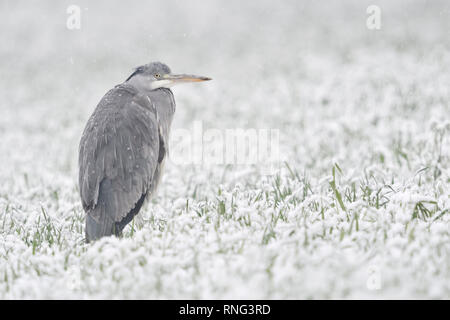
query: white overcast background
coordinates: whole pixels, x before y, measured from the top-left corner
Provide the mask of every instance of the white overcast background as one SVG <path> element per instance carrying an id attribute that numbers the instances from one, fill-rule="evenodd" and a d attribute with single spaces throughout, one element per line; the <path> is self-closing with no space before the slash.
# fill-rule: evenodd
<path id="1" fill-rule="evenodd" d="M 450 5 L 449 1 L 110 1 L 0 1 L 0 94 L 0 299 L 62 299 L 83 298 L 110 299 L 239 298 L 296 299 L 417 298 L 450 299 Z M 205 163 L 198 165 L 168 163 L 158 193 L 140 214 L 141 219 L 126 228 L 122 239 L 107 238 L 92 244 L 84 244 L 84 215 L 78 194 L 77 171 L 78 144 L 86 121 L 106 91 L 125 80 L 135 67 L 153 61 L 163 61 L 175 72 L 210 76 L 214 81 L 173 88 L 177 106 L 172 130 L 189 129 L 200 120 L 204 129 L 273 129 L 279 132 L 279 164 L 272 176 L 264 174 L 263 164 L 240 166 Z M 70 4 L 81 8 L 81 29 L 69 30 L 66 24 Z M 380 30 L 367 28 L 368 7 L 375 4 L 381 11 Z"/>

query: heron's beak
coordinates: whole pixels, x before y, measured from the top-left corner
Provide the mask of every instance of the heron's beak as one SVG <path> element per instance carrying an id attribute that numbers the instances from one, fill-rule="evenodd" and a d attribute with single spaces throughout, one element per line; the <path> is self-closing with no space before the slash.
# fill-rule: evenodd
<path id="1" fill-rule="evenodd" d="M 180 83 L 197 82 L 207 81 L 212 79 L 207 77 L 191 75 L 181 74 L 178 75 L 174 74 L 167 74 L 162 76 L 159 80 L 152 82 L 151 87 L 153 89 L 161 88 L 161 87 L 165 88 L 169 88 L 175 85 Z"/>
<path id="2" fill-rule="evenodd" d="M 199 82 L 212 80 L 212 79 L 207 77 L 201 76 L 182 74 L 177 75 L 175 74 L 168 74 L 164 76 L 163 75 L 163 80 L 168 80 L 170 81 L 174 84 L 192 82 Z"/>

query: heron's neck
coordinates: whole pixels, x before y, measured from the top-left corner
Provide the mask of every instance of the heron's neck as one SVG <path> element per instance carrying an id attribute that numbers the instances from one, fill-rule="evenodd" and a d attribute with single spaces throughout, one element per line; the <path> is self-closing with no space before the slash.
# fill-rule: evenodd
<path id="1" fill-rule="evenodd" d="M 147 92 L 151 91 L 148 79 L 147 79 L 143 76 L 138 74 L 129 79 L 126 83 L 132 86 L 138 90 L 140 92 L 144 92 L 149 93 Z"/>

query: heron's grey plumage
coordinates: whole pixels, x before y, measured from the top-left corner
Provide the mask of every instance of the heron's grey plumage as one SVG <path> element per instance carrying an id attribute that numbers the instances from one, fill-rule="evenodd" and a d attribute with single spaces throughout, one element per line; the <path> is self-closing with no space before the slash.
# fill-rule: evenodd
<path id="1" fill-rule="evenodd" d="M 168 151 L 169 132 L 175 109 L 175 101 L 171 90 L 163 87 L 153 89 L 149 82 L 156 81 L 163 75 L 170 75 L 170 69 L 162 63 L 151 63 L 140 67 L 123 83 L 110 90 L 101 100 L 87 123 L 81 139 L 79 153 L 79 185 L 83 208 L 86 212 L 86 237 L 88 241 L 112 234 L 119 235 L 124 227 L 138 213 L 146 198 L 154 193 L 160 178 L 163 163 Z M 197 81 L 210 80 L 207 78 L 190 76 L 182 78 L 173 74 L 172 79 L 189 79 L 186 81 Z"/>

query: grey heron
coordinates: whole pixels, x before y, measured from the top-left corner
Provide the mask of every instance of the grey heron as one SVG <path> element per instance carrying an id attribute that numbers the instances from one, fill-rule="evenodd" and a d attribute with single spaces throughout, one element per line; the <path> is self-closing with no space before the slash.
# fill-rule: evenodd
<path id="1" fill-rule="evenodd" d="M 206 77 L 182 74 L 172 74 L 168 66 L 159 62 L 154 62 L 139 67 L 121 84 L 108 91 L 99 103 L 87 123 L 82 135 L 79 148 L 79 188 L 83 208 L 86 213 L 86 242 L 110 235 L 121 235 L 123 229 L 140 210 L 145 200 L 153 194 L 160 180 L 163 165 L 168 149 L 169 132 L 175 109 L 175 101 L 170 86 L 180 83 L 206 81 L 211 79 Z"/>

